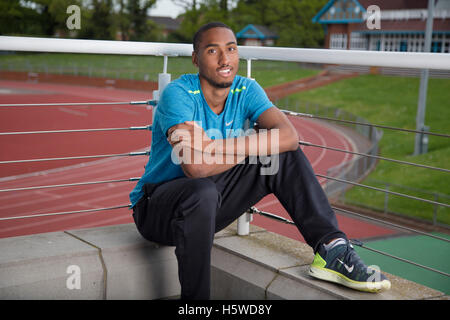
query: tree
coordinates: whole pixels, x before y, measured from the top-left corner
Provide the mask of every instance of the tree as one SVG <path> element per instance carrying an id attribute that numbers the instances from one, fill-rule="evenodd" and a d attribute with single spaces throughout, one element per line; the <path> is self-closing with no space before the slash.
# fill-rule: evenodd
<path id="1" fill-rule="evenodd" d="M 49 35 L 53 33 L 54 22 L 48 12 L 48 4 L 49 0 L 23 2 L 19 0 L 2 0 L 0 3 L 0 34 L 7 35 L 5 34 L 14 35 Z"/>
<path id="2" fill-rule="evenodd" d="M 182 20 L 180 28 L 173 36 L 181 42 L 185 42 L 192 43 L 193 36 L 200 26 L 209 22 L 216 21 L 220 21 L 227 24 L 234 29 L 236 24 L 230 15 L 231 11 L 229 5 L 229 1 L 223 0 L 209 0 L 199 1 L 191 0 L 193 1 L 185 0 L 174 0 L 175 3 L 184 6 L 186 10 L 181 16 Z"/>
<path id="3" fill-rule="evenodd" d="M 179 40 L 183 42 L 191 42 L 195 31 L 203 24 L 213 21 L 220 21 L 226 23 L 237 32 L 249 24 L 256 24 L 263 25 L 274 31 L 278 34 L 279 38 L 276 44 L 280 46 L 297 47 L 317 47 L 321 46 L 324 36 L 323 30 L 320 25 L 312 23 L 312 19 L 317 12 L 326 4 L 327 0 L 237 0 L 237 2 L 233 2 L 229 0 L 206 0 L 202 1 L 186 0 L 172 0 L 177 4 L 184 6 L 186 10 L 184 14 L 181 15 L 183 19 L 180 30 L 177 34 Z"/>
<path id="4" fill-rule="evenodd" d="M 126 10 L 128 14 L 129 28 L 129 39 L 132 40 L 149 41 L 154 40 L 158 32 L 156 24 L 148 19 L 148 11 L 151 7 L 155 5 L 156 0 L 128 0 L 126 7 Z"/>
<path id="5" fill-rule="evenodd" d="M 115 38 L 115 26 L 113 22 L 113 5 L 112 0 L 91 0 L 91 6 L 86 10 L 82 20 L 82 27 L 79 34 L 80 38 L 96 39 L 109 40 Z"/>
<path id="6" fill-rule="evenodd" d="M 313 23 L 312 19 L 322 7 L 326 4 L 327 0 L 304 0 L 300 1 L 290 0 L 280 0 L 276 6 L 273 6 L 273 19 L 270 23 L 272 27 L 276 30 L 280 37 L 278 42 L 278 46 L 308 47 L 319 47 L 323 41 L 324 37 L 324 33 L 321 25 Z"/>

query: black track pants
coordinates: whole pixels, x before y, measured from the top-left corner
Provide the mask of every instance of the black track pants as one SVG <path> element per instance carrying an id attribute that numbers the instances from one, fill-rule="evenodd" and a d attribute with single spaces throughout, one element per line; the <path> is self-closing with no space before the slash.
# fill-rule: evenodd
<path id="1" fill-rule="evenodd" d="M 229 225 L 248 209 L 270 193 L 274 194 L 289 214 L 308 244 L 316 251 L 319 244 L 338 237 L 347 238 L 338 228 L 336 217 L 330 206 L 326 196 L 317 180 L 309 162 L 300 148 L 296 150 L 271 156 L 271 162 L 267 165 L 267 158 L 249 157 L 234 167 L 220 174 L 204 178 L 193 179 L 184 177 L 158 184 L 148 184 L 144 186 L 145 194 L 135 206 L 133 216 L 137 227 L 143 238 L 165 245 L 176 246 L 175 252 L 177 256 L 182 299 L 209 299 L 210 289 L 210 256 L 214 234 Z"/>

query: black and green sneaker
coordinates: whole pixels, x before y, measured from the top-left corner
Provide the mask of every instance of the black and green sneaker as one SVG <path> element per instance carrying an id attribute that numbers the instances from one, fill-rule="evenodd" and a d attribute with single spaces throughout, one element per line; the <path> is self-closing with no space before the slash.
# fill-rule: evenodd
<path id="1" fill-rule="evenodd" d="M 314 277 L 319 279 L 337 283 L 357 290 L 371 292 L 378 292 L 382 290 L 389 290 L 391 286 L 390 282 L 380 271 L 376 266 L 366 266 L 355 251 L 352 245 L 344 239 L 340 239 L 336 244 L 327 250 L 324 245 L 320 245 L 316 254 L 313 262 L 310 267 L 309 274 Z"/>

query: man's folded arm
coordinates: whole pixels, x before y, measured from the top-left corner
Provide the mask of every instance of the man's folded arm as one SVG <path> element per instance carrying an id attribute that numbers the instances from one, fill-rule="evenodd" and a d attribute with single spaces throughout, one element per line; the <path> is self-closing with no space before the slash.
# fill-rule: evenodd
<path id="1" fill-rule="evenodd" d="M 212 140 L 204 135 L 202 139 L 193 141 L 195 127 L 186 123 L 173 126 L 168 131 L 169 141 L 182 162 L 180 164 L 186 176 L 193 178 L 204 177 L 221 173 L 231 168 L 242 161 L 249 156 L 264 156 L 296 150 L 298 147 L 298 135 L 293 125 L 283 113 L 275 107 L 272 107 L 263 112 L 258 118 L 257 123 L 259 130 L 249 135 L 233 138 Z M 184 139 L 183 143 L 179 143 L 180 135 Z M 175 137 L 172 134 L 177 130 Z M 202 135 L 197 134 L 197 137 Z"/>

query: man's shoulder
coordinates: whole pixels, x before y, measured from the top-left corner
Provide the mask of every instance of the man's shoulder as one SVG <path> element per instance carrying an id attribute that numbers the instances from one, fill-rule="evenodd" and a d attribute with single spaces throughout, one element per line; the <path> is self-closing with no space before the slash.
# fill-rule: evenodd
<path id="1" fill-rule="evenodd" d="M 166 88 L 168 88 L 170 92 L 171 91 L 182 91 L 187 93 L 191 93 L 198 90 L 198 83 L 199 83 L 197 74 L 184 74 L 177 79 L 170 82 Z"/>
<path id="2" fill-rule="evenodd" d="M 260 86 L 256 80 L 254 79 L 238 75 L 236 75 L 235 79 L 234 79 L 232 87 L 233 91 L 237 91 L 238 92 L 241 90 L 247 90 L 256 86 Z"/>

